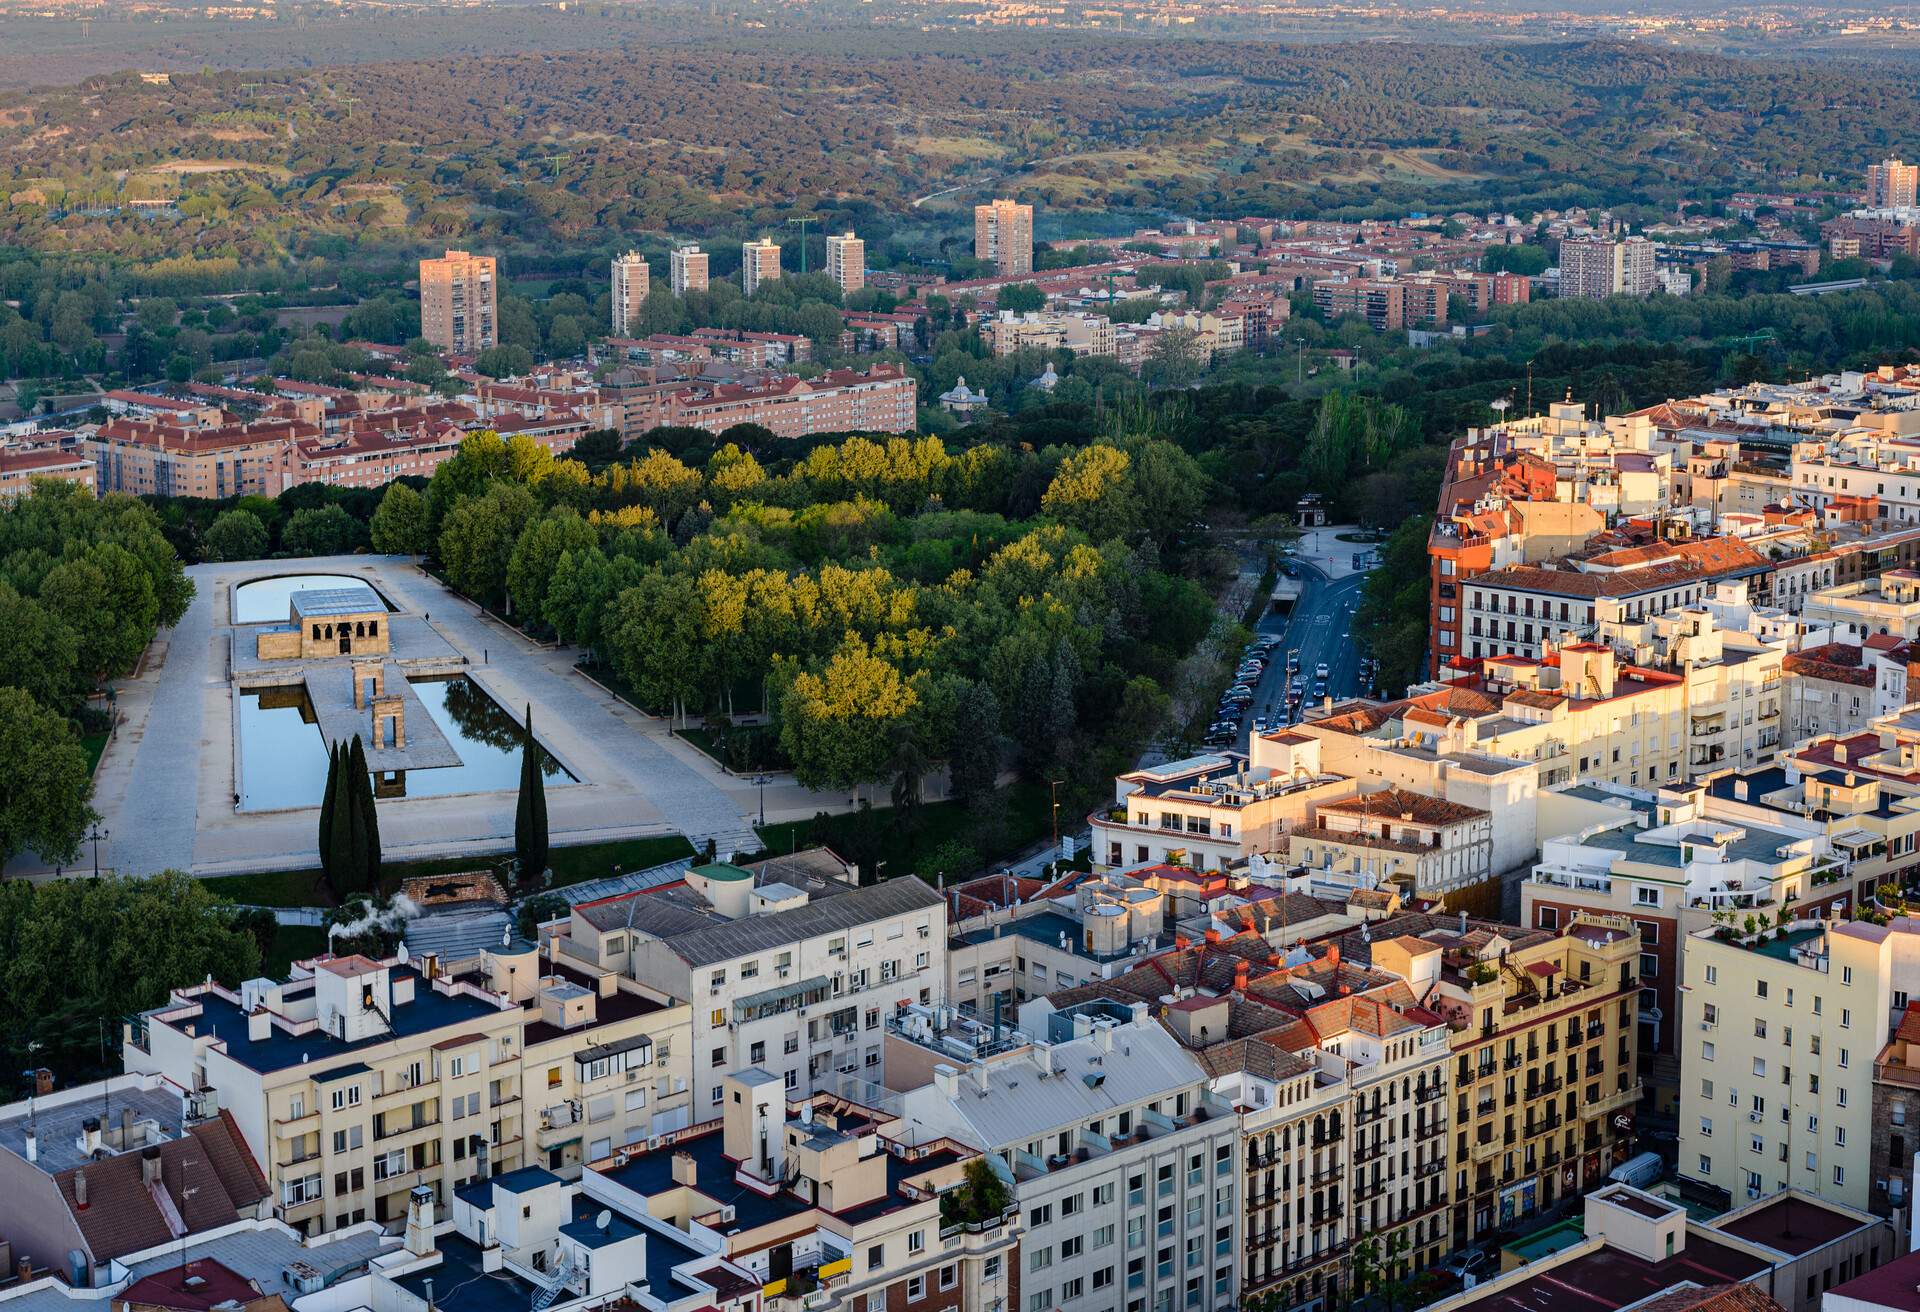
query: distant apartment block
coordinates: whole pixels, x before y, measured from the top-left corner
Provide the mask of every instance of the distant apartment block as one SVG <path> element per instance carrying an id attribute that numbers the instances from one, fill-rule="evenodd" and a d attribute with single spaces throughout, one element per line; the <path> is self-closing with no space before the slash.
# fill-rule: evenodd
<path id="1" fill-rule="evenodd" d="M 1563 241 L 1560 251 L 1560 294 L 1563 298 L 1600 299 L 1614 295 L 1648 296 L 1657 286 L 1654 243 L 1643 237 L 1634 236 L 1620 239 L 1584 239 Z"/>
<path id="2" fill-rule="evenodd" d="M 764 283 L 779 279 L 781 275 L 781 247 L 769 238 L 763 237 L 759 240 L 744 242 L 742 248 L 742 288 L 745 295 L 750 296 Z"/>
<path id="3" fill-rule="evenodd" d="M 650 292 L 650 270 L 645 258 L 636 251 L 629 251 L 612 262 L 612 304 L 611 327 L 613 336 L 624 337 L 638 330 L 639 314 Z"/>
<path id="4" fill-rule="evenodd" d="M 865 242 L 851 232 L 838 235 L 830 235 L 826 239 L 827 272 L 844 294 L 853 294 L 866 286 Z"/>
<path id="5" fill-rule="evenodd" d="M 138 495 L 206 497 L 216 499 L 240 495 L 277 496 L 284 488 L 283 455 L 288 442 L 321 437 L 319 426 L 295 420 L 266 420 L 193 430 L 131 419 L 115 419 L 102 426 L 84 446 L 94 463 L 97 489 L 102 493 L 123 492 Z"/>
<path id="6" fill-rule="evenodd" d="M 1910 165 L 1897 158 L 1891 158 L 1867 168 L 1867 204 L 1869 208 L 1889 208 L 1915 205 L 1920 198 L 1920 165 Z"/>
<path id="7" fill-rule="evenodd" d="M 1033 207 L 1008 199 L 997 199 L 975 207 L 975 229 L 974 254 L 976 258 L 991 265 L 999 275 L 1025 274 L 1033 271 Z"/>
<path id="8" fill-rule="evenodd" d="M 442 258 L 420 260 L 421 335 L 439 349 L 455 355 L 475 355 L 497 345 L 497 271 L 494 257 L 474 256 L 462 250 L 448 250 Z"/>
<path id="9" fill-rule="evenodd" d="M 1312 292 L 1314 306 L 1329 320 L 1355 315 L 1362 317 L 1374 331 L 1392 331 L 1404 327 L 1407 321 L 1407 288 L 1404 284 L 1376 279 L 1355 279 L 1344 281 L 1316 283 Z"/>
<path id="10" fill-rule="evenodd" d="M 90 491 L 96 491 L 95 464 L 81 452 L 43 448 L 39 449 L 0 451 L 0 502 L 12 501 L 30 493 L 35 481 L 50 480 L 76 484 Z"/>
<path id="11" fill-rule="evenodd" d="M 709 281 L 709 256 L 696 245 L 686 245 L 674 249 L 669 256 L 670 289 L 676 297 L 707 290 Z"/>
<path id="12" fill-rule="evenodd" d="M 1077 356 L 1113 356 L 1116 350 L 1116 331 L 1113 322 L 1103 315 L 1038 311 L 1019 313 L 1007 310 L 981 322 L 981 332 L 993 354 L 998 357 L 1011 355 L 1023 349 L 1055 350 L 1064 349 Z"/>

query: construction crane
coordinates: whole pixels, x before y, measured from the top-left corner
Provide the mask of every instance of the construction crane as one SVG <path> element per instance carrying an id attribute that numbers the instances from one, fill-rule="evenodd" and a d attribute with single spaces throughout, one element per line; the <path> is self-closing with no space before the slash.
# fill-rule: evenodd
<path id="1" fill-rule="evenodd" d="M 1763 328 L 1749 334 L 1731 339 L 1731 345 L 1744 347 L 1747 354 L 1756 354 L 1756 348 L 1763 342 L 1778 346 L 1778 337 L 1772 328 Z"/>

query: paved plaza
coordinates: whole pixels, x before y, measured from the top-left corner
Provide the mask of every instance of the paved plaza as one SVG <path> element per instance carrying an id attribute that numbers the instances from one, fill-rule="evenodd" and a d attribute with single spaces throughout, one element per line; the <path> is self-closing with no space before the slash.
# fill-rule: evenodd
<path id="1" fill-rule="evenodd" d="M 95 804 L 110 835 L 101 846 L 101 865 L 137 875 L 174 867 L 203 875 L 316 866 L 316 809 L 243 813 L 236 808 L 235 691 L 228 662 L 234 647 L 229 593 L 236 584 L 277 574 L 338 573 L 364 579 L 398 608 L 392 623 L 416 642 L 442 644 L 493 699 L 516 715 L 529 703 L 542 742 L 581 782 L 548 790 L 551 837 L 555 845 L 677 832 L 700 844 L 711 837 L 722 852 L 753 849 L 759 795 L 753 783 L 727 774 L 656 721 L 615 698 L 575 671 L 573 650 L 542 648 L 455 596 L 406 557 L 352 556 L 321 559 L 193 566 L 196 595 L 180 625 L 159 635 L 139 674 L 118 686 L 120 725 L 96 776 Z M 384 800 L 379 804 L 383 851 L 395 860 L 511 847 L 515 799 L 509 791 Z M 845 807 L 847 798 L 808 792 L 784 777 L 766 788 L 767 819 L 778 822 Z"/>

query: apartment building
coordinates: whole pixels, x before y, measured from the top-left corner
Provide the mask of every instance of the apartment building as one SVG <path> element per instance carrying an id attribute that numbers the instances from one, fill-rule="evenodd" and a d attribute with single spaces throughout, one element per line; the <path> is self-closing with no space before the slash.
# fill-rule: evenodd
<path id="1" fill-rule="evenodd" d="M 877 1079 L 881 1061 L 881 1020 L 903 1004 L 929 1001 L 946 986 L 946 899 L 918 879 L 902 878 L 857 888 L 829 876 L 782 868 L 751 871 L 721 862 L 691 868 L 680 885 L 575 906 L 566 923 L 541 926 L 542 938 L 560 962 L 613 970 L 666 997 L 688 999 L 692 1006 L 692 1116 L 697 1122 L 719 1112 L 725 1073 L 757 1067 L 784 1079 L 787 1091 L 808 1092 L 840 1074 Z"/>
<path id="2" fill-rule="evenodd" d="M 845 296 L 864 289 L 866 283 L 865 242 L 850 231 L 840 235 L 829 235 L 826 239 L 826 271 Z"/>
<path id="3" fill-rule="evenodd" d="M 30 494 L 35 482 L 48 481 L 76 485 L 90 492 L 96 491 L 96 468 L 93 461 L 77 450 L 41 449 L 0 450 L 0 502 L 13 501 Z"/>
<path id="4" fill-rule="evenodd" d="M 810 379 L 778 374 L 763 381 L 731 383 L 701 381 L 672 386 L 630 399 L 625 409 L 626 432 L 637 433 L 659 425 L 695 427 L 717 434 L 741 422 L 761 425 L 782 438 L 853 432 L 907 434 L 917 431 L 918 386 L 914 378 L 896 366 L 876 365 L 864 372 L 848 369 L 832 370 Z"/>
<path id="5" fill-rule="evenodd" d="M 1866 204 L 1868 208 L 1878 209 L 1914 206 L 1920 199 L 1916 189 L 1920 186 L 1920 166 L 1910 165 L 1897 158 L 1890 158 L 1882 162 L 1868 166 L 1866 173 Z"/>
<path id="6" fill-rule="evenodd" d="M 1361 911 L 1361 894 L 1339 919 L 1327 917 L 1328 903 L 1292 895 L 1267 902 L 1261 914 L 1277 911 L 1284 927 L 1270 932 L 1228 910 L 1196 941 L 1111 979 L 1056 993 L 1022 1007 L 1022 1027 L 1036 1033 L 1089 1006 L 1148 1008 L 1172 1036 L 1207 1065 L 1215 1093 L 1235 1106 L 1241 1118 L 1244 1189 L 1243 1292 L 1263 1288 L 1285 1308 L 1333 1308 L 1360 1291 L 1347 1288 L 1350 1245 L 1372 1238 L 1398 1277 L 1437 1263 L 1450 1246 L 1446 1082 L 1450 1060 L 1448 1024 L 1422 1002 L 1433 985 L 1432 957 L 1412 939 L 1397 946 L 1391 901 Z M 1315 949 L 1302 944 L 1336 933 L 1345 937 Z M 1405 921 L 1408 929 L 1426 929 L 1430 920 Z"/>
<path id="7" fill-rule="evenodd" d="M 1639 933 L 1637 1024 L 1643 1078 L 1657 1111 L 1671 1115 L 1678 1095 L 1683 1036 L 1678 1023 L 1682 956 L 1693 932 L 1719 924 L 1815 914 L 1850 898 L 1848 853 L 1836 846 L 1826 827 L 1785 809 L 1702 784 L 1648 791 L 1580 781 L 1548 791 L 1540 797 L 1541 859 L 1521 888 L 1522 922 L 1530 927 L 1557 931 L 1581 913 L 1627 917 Z"/>
<path id="8" fill-rule="evenodd" d="M 751 1068 L 724 1076 L 722 1114 L 657 1150 L 596 1162 L 583 1178 L 583 1192 L 593 1205 L 667 1221 L 691 1244 L 713 1247 L 716 1256 L 750 1275 L 765 1312 L 869 1312 L 1009 1312 L 1018 1305 L 1021 1216 L 1016 1209 L 979 1213 L 966 1200 L 968 1167 L 985 1160 L 977 1147 L 948 1138 L 916 1135 L 897 1113 L 897 1100 L 875 1085 L 850 1082 L 847 1092 L 789 1099 L 777 1075 Z"/>
<path id="9" fill-rule="evenodd" d="M 1872 1185 L 1868 1208 L 1877 1215 L 1893 1217 L 1898 1230 L 1912 1232 L 1916 1124 L 1920 1126 L 1920 1003 L 1895 994 L 1893 1001 L 1901 1005 L 1890 1036 L 1874 1060 L 1871 1157 Z"/>
<path id="10" fill-rule="evenodd" d="M 1026 349 L 1047 351 L 1066 350 L 1077 356 L 1114 356 L 1117 348 L 1116 330 L 1112 321 L 1103 315 L 1072 312 L 1031 311 L 1022 313 L 1006 310 L 982 320 L 979 329 L 995 357 L 1004 357 Z"/>
<path id="11" fill-rule="evenodd" d="M 781 247 L 770 238 L 764 236 L 759 239 L 746 241 L 742 246 L 742 284 L 743 294 L 750 297 L 764 283 L 776 280 L 781 277 Z"/>
<path id="12" fill-rule="evenodd" d="M 1391 787 L 1335 800 L 1316 802 L 1314 823 L 1293 829 L 1287 836 L 1288 860 L 1304 867 L 1364 871 L 1378 884 L 1399 883 L 1410 896 L 1435 897 L 1481 883 L 1494 875 L 1492 821 L 1489 811 Z"/>
<path id="13" fill-rule="evenodd" d="M 496 259 L 449 249 L 442 257 L 420 260 L 418 273 L 421 303 L 421 336 L 442 351 L 453 355 L 473 356 L 498 345 Z"/>
<path id="14" fill-rule="evenodd" d="M 284 488 L 284 451 L 289 442 L 320 438 L 319 427 L 299 421 L 273 419 L 193 429 L 131 419 L 114 419 L 99 427 L 81 446 L 94 466 L 96 487 L 100 493 L 124 492 L 136 495 L 185 496 L 218 499 L 242 495 L 277 496 Z"/>
<path id="15" fill-rule="evenodd" d="M 1705 1222 L 1692 1219 L 1682 1202 L 1621 1184 L 1586 1194 L 1579 1215 L 1560 1225 L 1522 1237 L 1504 1251 L 1505 1265 L 1470 1288 L 1427 1305 L 1430 1312 L 1503 1312 L 1523 1308 L 1556 1308 L 1577 1290 L 1579 1305 L 1597 1312 L 1658 1308 L 1659 1312 L 1869 1312 L 1834 1299 L 1839 1285 L 1877 1267 L 1903 1246 L 1891 1227 L 1870 1215 L 1795 1191 L 1768 1197 Z"/>
<path id="16" fill-rule="evenodd" d="M 1914 986 L 1920 946 L 1920 925 L 1898 916 L 1885 925 L 1800 919 L 1753 930 L 1723 926 L 1693 932 L 1683 958 L 1682 1022 L 1686 1043 L 1681 1101 L 1679 1169 L 1683 1178 L 1724 1191 L 1737 1203 L 1789 1188 L 1864 1211 L 1875 1201 L 1876 1165 L 1884 1181 L 1886 1167 L 1872 1158 L 1875 1065 Z"/>
<path id="17" fill-rule="evenodd" d="M 1733 538 L 1712 539 L 1610 551 L 1558 568 L 1523 564 L 1488 570 L 1459 588 L 1462 605 L 1458 639 L 1468 657 L 1540 655 L 1542 642 L 1563 643 L 1596 635 L 1604 626 L 1636 623 L 1707 599 L 1716 583 L 1759 578 L 1769 571 L 1770 562 L 1745 541 Z M 1450 612 L 1442 607 L 1443 627 Z"/>
<path id="18" fill-rule="evenodd" d="M 1787 654 L 1782 662 L 1787 735 L 1790 741 L 1822 735 L 1848 736 L 1865 730 L 1877 711 L 1876 667 L 1862 659 L 1867 649 L 1856 643 L 1836 642 L 1807 647 Z"/>
<path id="19" fill-rule="evenodd" d="M 636 251 L 630 251 L 613 259 L 611 270 L 611 332 L 614 337 L 627 337 L 640 331 L 642 308 L 650 292 L 650 269 L 645 258 Z"/>
<path id="20" fill-rule="evenodd" d="M 1889 635 L 1905 641 L 1920 637 L 1920 569 L 1898 568 L 1887 570 L 1875 578 L 1822 588 L 1809 593 L 1801 602 L 1800 613 L 1803 623 L 1812 629 L 1827 628 L 1838 641 L 1860 643 L 1871 637 Z"/>
<path id="21" fill-rule="evenodd" d="M 529 1013 L 523 1039 L 522 1066 L 531 1144 L 526 1157 L 561 1178 L 578 1178 L 584 1163 L 605 1159 L 618 1150 L 642 1151 L 691 1125 L 692 1012 L 688 1003 L 653 993 L 609 970 L 591 971 L 554 962 L 546 976 L 522 986 L 516 979 L 508 991 Z"/>
<path id="22" fill-rule="evenodd" d="M 1833 435 L 1824 434 L 1794 444 L 1788 471 L 1795 502 L 1822 511 L 1842 497 L 1873 497 L 1881 517 L 1899 526 L 1920 523 L 1920 409 L 1877 409 L 1854 415 L 1851 426 Z"/>
<path id="23" fill-rule="evenodd" d="M 1010 1176 L 1023 1224 L 1019 1250 L 1021 1305 L 1035 1311 L 1081 1305 L 1138 1312 L 1179 1307 L 1223 1311 L 1238 1307 L 1241 1168 L 1239 1118 L 1211 1089 L 1207 1069 L 1141 1007 L 1094 1002 L 1048 1017 L 1046 1030 L 1019 1046 L 954 1065 L 936 1039 L 925 1049 L 934 1061 L 930 1081 L 900 1094 L 901 1119 L 919 1141 L 941 1137 L 991 1153 Z"/>
<path id="24" fill-rule="evenodd" d="M 709 283 L 709 256 L 696 245 L 682 245 L 669 253 L 669 268 L 670 288 L 675 297 L 682 297 L 690 293 L 707 291 Z"/>
<path id="25" fill-rule="evenodd" d="M 1303 735 L 1277 735 L 1254 743 L 1264 760 L 1257 766 L 1237 752 L 1214 753 L 1137 770 L 1116 777 L 1114 805 L 1087 816 L 1091 834 L 1090 861 L 1096 871 L 1121 870 L 1156 863 L 1187 865 L 1204 871 L 1242 863 L 1249 855 L 1284 850 L 1288 833 L 1310 823 L 1317 805 L 1352 795 L 1359 787 L 1352 779 L 1321 768 L 1319 743 Z"/>
<path id="26" fill-rule="evenodd" d="M 1352 315 L 1362 317 L 1374 331 L 1392 331 L 1407 326 L 1407 287 L 1403 284 L 1390 280 L 1357 278 L 1316 282 L 1311 293 L 1314 305 L 1324 318 L 1331 320 Z"/>
<path id="27" fill-rule="evenodd" d="M 1631 236 L 1617 239 L 1596 238 L 1564 240 L 1560 248 L 1560 294 L 1563 298 L 1600 299 L 1614 295 L 1648 296 L 1657 288 L 1657 277 L 1654 244 L 1645 237 Z"/>
<path id="28" fill-rule="evenodd" d="M 1446 1017 L 1452 1029 L 1454 1127 L 1452 1233 L 1454 1244 L 1479 1243 L 1519 1218 L 1600 1184 L 1612 1168 L 1632 1155 L 1636 1106 L 1641 1094 L 1635 1037 L 1641 941 L 1631 922 L 1621 917 L 1578 915 L 1556 932 L 1466 919 L 1456 927 L 1439 920 L 1414 938 L 1423 945 L 1409 965 L 1436 982 L 1424 1005 Z"/>
<path id="29" fill-rule="evenodd" d="M 407 1189 L 423 1184 L 445 1201 L 459 1184 L 521 1165 L 527 1151 L 522 1085 L 523 1008 L 500 993 L 469 981 L 427 976 L 405 963 L 349 955 L 298 963 L 288 981 L 249 980 L 238 994 L 214 982 L 180 989 L 125 1030 L 122 1061 L 128 1072 L 158 1074 L 230 1115 L 275 1199 L 274 1216 L 310 1235 L 371 1221 L 386 1223 L 405 1216 Z M 533 953 L 503 951 L 489 959 L 503 974 L 510 965 L 530 978 L 538 971 Z"/>
<path id="30" fill-rule="evenodd" d="M 996 199 L 974 208 L 974 257 L 993 267 L 995 273 L 1004 276 L 1027 274 L 1033 272 L 1033 207 L 1008 199 Z"/>

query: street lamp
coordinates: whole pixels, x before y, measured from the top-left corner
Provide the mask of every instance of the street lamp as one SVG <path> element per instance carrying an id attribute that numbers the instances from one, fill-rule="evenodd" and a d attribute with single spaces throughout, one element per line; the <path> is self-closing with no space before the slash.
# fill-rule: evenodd
<path id="1" fill-rule="evenodd" d="M 759 793 L 759 827 L 764 828 L 767 822 L 766 818 L 764 794 L 766 785 L 772 781 L 772 777 L 764 772 L 752 777 L 749 782 L 758 787 Z"/>
<path id="2" fill-rule="evenodd" d="M 89 832 L 85 835 L 82 841 L 92 842 L 94 850 L 94 875 L 97 879 L 101 873 L 99 857 L 99 843 L 109 837 L 109 831 L 102 828 L 96 819 L 90 826 Z"/>
<path id="3" fill-rule="evenodd" d="M 1049 784 L 1051 792 L 1052 832 L 1053 846 L 1056 858 L 1060 849 L 1058 829 L 1058 812 L 1059 804 L 1057 796 L 1057 789 L 1064 780 L 1051 780 Z"/>

